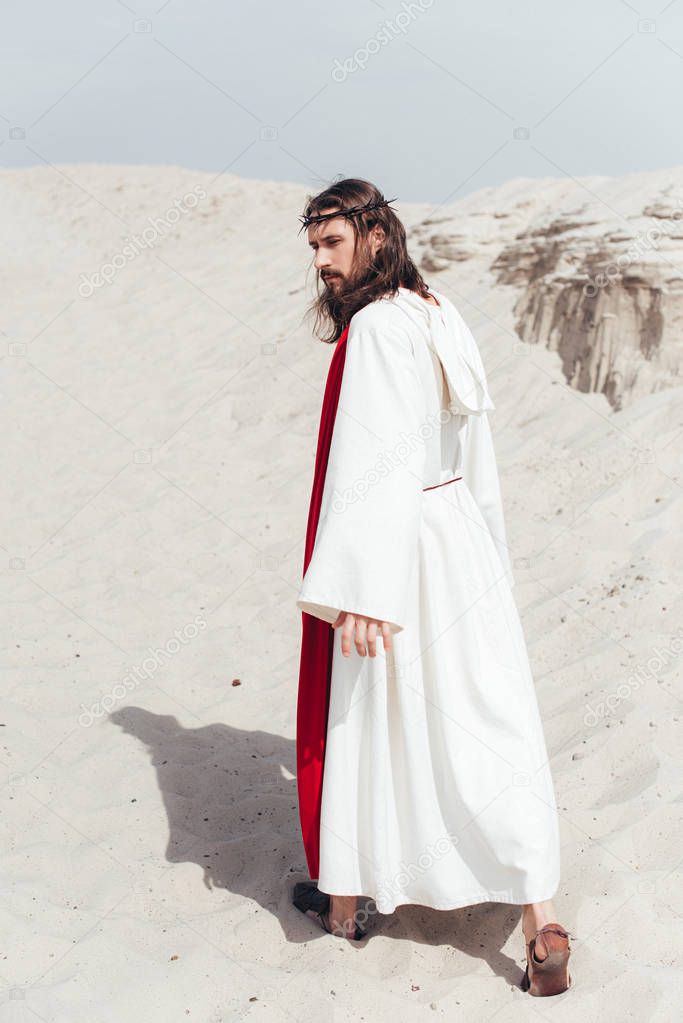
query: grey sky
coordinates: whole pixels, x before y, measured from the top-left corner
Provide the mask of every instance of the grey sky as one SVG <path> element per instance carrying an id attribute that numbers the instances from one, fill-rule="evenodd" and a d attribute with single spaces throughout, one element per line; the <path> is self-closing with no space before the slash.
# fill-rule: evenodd
<path id="1" fill-rule="evenodd" d="M 192 0 L 130 0 L 65 0 L 57 5 L 43 0 L 3 12 L 4 30 L 0 37 L 0 164 L 6 168 L 33 164 L 86 162 L 168 164 L 322 187 L 335 175 L 367 177 L 401 201 L 442 201 L 519 176 L 615 175 L 682 164 L 678 102 L 683 88 L 683 1 L 576 0 L 572 3 L 496 0 L 462 3 L 443 0 L 351 0 L 344 3 Z"/>

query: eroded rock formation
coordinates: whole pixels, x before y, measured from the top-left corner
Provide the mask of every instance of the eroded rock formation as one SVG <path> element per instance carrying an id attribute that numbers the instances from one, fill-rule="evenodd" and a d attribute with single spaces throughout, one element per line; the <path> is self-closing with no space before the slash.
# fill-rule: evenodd
<path id="1" fill-rule="evenodd" d="M 427 218 L 414 231 L 422 247 L 420 265 L 428 272 L 447 270 L 449 266 L 469 260 L 485 260 L 497 283 L 520 289 L 514 308 L 515 329 L 521 340 L 558 351 L 567 382 L 578 390 L 604 393 L 616 410 L 636 397 L 683 383 L 683 200 L 672 197 L 673 186 L 647 203 L 633 194 L 613 202 L 596 198 L 569 209 L 546 203 L 517 203 L 503 216 L 481 208 L 460 217 Z"/>

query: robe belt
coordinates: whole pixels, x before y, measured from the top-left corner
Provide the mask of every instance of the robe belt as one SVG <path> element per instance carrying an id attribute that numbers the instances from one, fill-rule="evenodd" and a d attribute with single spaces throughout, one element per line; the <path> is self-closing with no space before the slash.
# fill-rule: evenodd
<path id="1" fill-rule="evenodd" d="M 432 489 L 454 482 L 463 478 L 464 477 L 460 476 L 442 483 L 422 488 L 424 491 Z"/>

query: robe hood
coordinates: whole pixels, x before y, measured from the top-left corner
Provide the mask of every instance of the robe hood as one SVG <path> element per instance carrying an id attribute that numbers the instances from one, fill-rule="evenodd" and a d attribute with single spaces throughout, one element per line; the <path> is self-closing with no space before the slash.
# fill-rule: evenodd
<path id="1" fill-rule="evenodd" d="M 477 344 L 463 317 L 447 297 L 430 288 L 430 292 L 440 302 L 440 309 L 430 304 L 414 292 L 401 286 L 395 296 L 385 299 L 404 311 L 424 333 L 428 344 L 438 357 L 443 367 L 450 398 L 449 409 L 454 414 L 480 414 L 495 408 L 487 387 L 486 375 Z"/>

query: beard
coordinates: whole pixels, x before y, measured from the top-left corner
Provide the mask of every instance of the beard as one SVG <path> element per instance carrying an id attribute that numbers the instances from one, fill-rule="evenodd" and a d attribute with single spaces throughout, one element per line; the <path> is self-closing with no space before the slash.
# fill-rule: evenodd
<path id="1" fill-rule="evenodd" d="M 332 272 L 327 280 L 321 277 L 324 287 L 324 291 L 321 299 L 327 303 L 330 308 L 346 307 L 349 301 L 352 300 L 358 289 L 364 282 L 364 276 L 352 268 L 347 275 L 336 271 Z"/>

